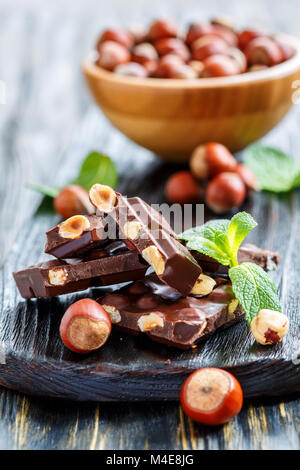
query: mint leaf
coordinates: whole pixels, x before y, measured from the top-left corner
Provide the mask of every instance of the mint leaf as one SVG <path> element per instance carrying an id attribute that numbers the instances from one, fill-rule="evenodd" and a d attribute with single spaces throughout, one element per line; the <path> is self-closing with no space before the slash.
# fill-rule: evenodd
<path id="1" fill-rule="evenodd" d="M 268 309 L 278 311 L 282 311 L 282 309 L 277 294 L 275 285 L 265 271 L 260 267 L 252 263 L 244 263 L 229 270 L 229 276 L 232 282 L 233 291 L 245 312 L 246 319 L 250 327 L 252 319 L 255 318 L 261 309 Z"/>
<path id="2" fill-rule="evenodd" d="M 190 250 L 195 250 L 216 260 L 223 265 L 229 266 L 230 262 L 230 253 L 228 254 L 227 250 L 229 246 L 226 239 L 226 233 L 230 222 L 227 220 L 212 220 L 201 226 L 187 230 L 177 237 L 187 242 L 186 245 Z"/>
<path id="3" fill-rule="evenodd" d="M 61 189 L 45 185 L 39 185 L 28 183 L 27 182 L 26 187 L 34 190 L 52 198 L 55 198 L 58 194 L 60 190 Z"/>
<path id="4" fill-rule="evenodd" d="M 255 174 L 261 189 L 274 192 L 287 192 L 300 185 L 300 169 L 298 164 L 289 156 L 277 149 L 263 146 L 260 144 L 253 144 L 245 150 L 244 158 L 244 162 Z"/>
<path id="5" fill-rule="evenodd" d="M 91 186 L 98 183 L 113 187 L 114 188 L 116 186 L 118 179 L 116 168 L 114 163 L 109 157 L 94 151 L 87 156 L 82 165 L 78 176 L 73 182 L 73 184 L 76 184 L 84 188 L 88 191 L 90 190 Z"/>
<path id="6" fill-rule="evenodd" d="M 216 260 L 223 265 L 228 266 L 234 266 L 238 264 L 237 259 L 237 254 L 240 244 L 252 229 L 257 225 L 251 215 L 244 212 L 234 215 L 231 221 L 222 219 L 220 220 L 213 220 L 208 222 L 202 226 L 190 229 L 179 235 L 179 238 L 186 241 L 186 246 L 190 249 L 198 251 Z"/>
<path id="7" fill-rule="evenodd" d="M 257 226 L 257 224 L 251 215 L 245 212 L 241 212 L 235 215 L 234 215 L 230 222 L 227 232 L 232 255 L 237 261 L 237 256 L 238 250 L 242 242 L 245 238 L 250 232 L 251 230 Z"/>

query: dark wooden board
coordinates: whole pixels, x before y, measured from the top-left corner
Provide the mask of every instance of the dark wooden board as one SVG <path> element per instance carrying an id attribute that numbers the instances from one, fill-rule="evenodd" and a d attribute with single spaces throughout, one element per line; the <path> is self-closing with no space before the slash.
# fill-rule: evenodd
<path id="1" fill-rule="evenodd" d="M 11 275 L 12 271 L 37 261 L 41 258 L 45 239 L 44 233 L 56 220 L 54 216 L 39 214 L 25 224 L 18 236 L 14 250 L 5 266 L 5 293 L 1 321 L 1 336 L 6 352 L 6 364 L 0 366 L 0 381 L 2 385 L 31 394 L 79 400 L 111 401 L 160 400 L 177 400 L 181 384 L 189 372 L 204 366 L 215 366 L 231 370 L 241 381 L 246 397 L 278 395 L 300 391 L 300 381 L 299 366 L 293 363 L 299 344 L 299 318 L 297 307 L 299 292 L 297 281 L 298 266 L 300 255 L 297 248 L 297 233 L 300 229 L 298 218 L 292 218 L 299 197 L 297 193 L 280 197 L 263 193 L 254 195 L 245 205 L 244 209 L 252 212 L 259 225 L 249 240 L 265 247 L 279 250 L 281 257 L 280 267 L 272 276 L 277 283 L 284 307 L 292 321 L 289 336 L 275 347 L 263 347 L 254 342 L 244 322 L 218 333 L 195 350 L 182 352 L 154 343 L 143 337 L 134 338 L 114 332 L 106 346 L 99 351 L 88 356 L 79 356 L 68 351 L 63 347 L 58 334 L 59 322 L 64 311 L 74 300 L 86 296 L 97 298 L 104 289 L 95 289 L 81 294 L 65 296 L 60 298 L 23 301 L 18 297 Z M 143 156 L 145 152 L 128 142 L 124 151 L 125 159 L 118 164 L 121 175 L 119 190 L 130 196 L 137 194 L 150 203 L 164 202 L 163 183 L 174 168 L 161 162 L 150 154 Z M 96 111 L 88 114 L 76 144 L 83 138 L 86 126 L 97 134 L 95 123 L 103 122 Z M 76 156 L 72 147 L 67 153 L 62 170 Z M 123 142 L 123 137 L 115 135 L 115 144 Z M 132 169 L 128 176 L 127 166 Z M 171 364 L 165 363 L 170 358 Z"/>

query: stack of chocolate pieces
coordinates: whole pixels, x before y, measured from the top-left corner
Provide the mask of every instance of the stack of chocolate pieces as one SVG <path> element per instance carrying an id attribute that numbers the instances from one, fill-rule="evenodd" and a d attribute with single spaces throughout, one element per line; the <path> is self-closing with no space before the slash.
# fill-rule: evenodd
<path id="1" fill-rule="evenodd" d="M 93 287 L 104 286 L 136 281 L 121 289 L 98 299 L 110 316 L 113 324 L 116 328 L 134 335 L 145 333 L 153 340 L 184 349 L 194 347 L 198 341 L 205 338 L 219 328 L 228 326 L 242 318 L 243 314 L 233 294 L 229 281 L 218 276 L 224 273 L 219 264 L 198 254 L 196 259 L 178 239 L 175 233 L 162 215 L 138 197 L 126 198 L 109 187 L 95 184 L 90 191 L 90 198 L 97 210 L 97 214 L 84 216 L 80 215 L 69 218 L 46 233 L 47 241 L 45 252 L 56 258 L 14 273 L 14 279 L 23 298 L 35 298 L 50 297 L 74 292 Z M 240 251 L 239 255 L 242 259 L 256 262 L 266 269 L 278 264 L 277 254 L 246 245 Z M 202 266 L 211 273 L 216 273 L 215 278 L 203 273 Z M 151 265 L 153 273 L 145 275 Z"/>

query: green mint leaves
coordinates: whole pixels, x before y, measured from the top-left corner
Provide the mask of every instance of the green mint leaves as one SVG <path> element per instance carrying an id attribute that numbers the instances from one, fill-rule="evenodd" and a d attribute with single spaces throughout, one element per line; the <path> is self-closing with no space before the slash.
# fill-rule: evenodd
<path id="1" fill-rule="evenodd" d="M 89 153 L 83 162 L 78 175 L 76 179 L 71 182 L 71 184 L 79 185 L 88 191 L 93 185 L 98 183 L 113 187 L 113 188 L 117 185 L 118 179 L 117 171 L 114 163 L 108 156 L 100 154 L 101 153 L 95 151 L 90 153 Z M 52 198 L 56 197 L 60 190 L 59 188 L 34 184 L 27 184 L 26 186 L 43 194 Z"/>
<path id="2" fill-rule="evenodd" d="M 274 284 L 268 275 L 261 267 L 251 263 L 244 263 L 229 270 L 229 276 L 232 282 L 233 291 L 243 308 L 247 322 L 250 326 L 252 320 L 257 316 L 260 310 L 265 309 L 278 311 L 282 311 L 282 309 L 277 295 L 276 288 Z"/>
<path id="3" fill-rule="evenodd" d="M 254 220 L 251 215 L 245 212 L 242 212 L 235 215 L 231 220 L 216 220 L 210 221 L 202 226 L 190 229 L 179 235 L 179 238 L 185 241 L 187 247 L 191 250 L 195 250 L 216 260 L 221 264 L 229 267 L 229 277 L 232 282 L 233 292 L 245 311 L 246 319 L 249 325 L 254 317 L 256 317 L 261 309 L 267 309 L 281 311 L 280 303 L 276 291 L 276 287 L 265 271 L 260 267 L 252 263 L 244 263 L 239 266 L 237 258 L 239 248 L 244 239 L 257 224 Z"/>
<path id="4" fill-rule="evenodd" d="M 300 167 L 292 158 L 279 150 L 274 148 L 262 146 L 262 145 L 258 143 L 252 145 L 247 148 L 244 154 L 244 162 L 255 174 L 261 189 L 277 193 L 288 192 L 300 186 Z"/>
<path id="5" fill-rule="evenodd" d="M 190 229 L 178 236 L 185 241 L 186 245 L 189 249 L 198 251 L 216 260 L 223 265 L 232 267 L 238 265 L 237 256 L 238 250 L 241 243 L 251 230 L 258 225 L 254 220 L 251 215 L 245 212 L 242 212 L 235 215 L 231 220 L 216 220 L 210 221 L 202 226 Z"/>
<path id="6" fill-rule="evenodd" d="M 82 164 L 78 177 L 73 181 L 73 184 L 76 184 L 84 188 L 88 191 L 95 184 L 103 184 L 115 188 L 118 181 L 118 177 L 115 165 L 113 161 L 107 156 L 94 151 L 89 154 L 85 159 Z"/>

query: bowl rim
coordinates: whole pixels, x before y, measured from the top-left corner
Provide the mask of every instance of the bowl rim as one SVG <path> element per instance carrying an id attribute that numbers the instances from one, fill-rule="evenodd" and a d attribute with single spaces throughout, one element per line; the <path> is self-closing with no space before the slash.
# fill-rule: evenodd
<path id="1" fill-rule="evenodd" d="M 193 89 L 220 88 L 235 85 L 242 85 L 273 80 L 285 77 L 297 71 L 300 67 L 300 38 L 282 33 L 272 36 L 281 42 L 291 46 L 295 49 L 296 53 L 292 58 L 280 64 L 261 71 L 254 72 L 250 72 L 233 76 L 221 77 L 186 79 L 141 78 L 126 76 L 122 76 L 106 70 L 100 67 L 95 64 L 95 50 L 90 51 L 83 61 L 82 66 L 84 73 L 98 79 L 109 81 L 114 83 L 137 87 L 146 87 L 155 89 L 159 88 L 164 89 Z"/>

